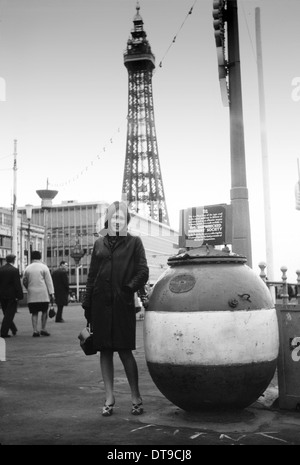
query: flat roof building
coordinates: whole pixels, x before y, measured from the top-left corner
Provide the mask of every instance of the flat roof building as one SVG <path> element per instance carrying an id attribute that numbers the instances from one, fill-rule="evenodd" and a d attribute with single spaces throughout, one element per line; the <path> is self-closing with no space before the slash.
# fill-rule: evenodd
<path id="1" fill-rule="evenodd" d="M 45 235 L 47 243 L 47 254 L 46 261 L 43 252 L 43 259 L 47 264 L 51 272 L 58 267 L 62 259 L 69 262 L 69 275 L 70 285 L 76 285 L 76 272 L 79 272 L 79 283 L 82 288 L 86 283 L 93 245 L 99 235 L 99 231 L 104 227 L 104 218 L 108 203 L 103 201 L 87 202 L 78 202 L 74 200 L 69 200 L 53 206 L 47 210 L 47 221 Z M 129 233 L 141 236 L 146 252 L 150 274 L 149 283 L 153 284 L 167 267 L 167 258 L 175 254 L 178 246 L 178 232 L 166 225 L 134 213 L 129 224 Z M 45 219 L 44 211 L 41 206 L 32 206 L 32 223 L 44 227 Z M 84 254 L 81 259 L 77 271 L 72 253 L 77 244 Z M 17 208 L 22 220 L 26 223 L 26 206 Z"/>
<path id="2" fill-rule="evenodd" d="M 19 212 L 17 219 L 17 260 L 15 265 L 19 268 L 21 275 L 28 263 L 28 253 L 29 249 L 42 251 L 44 246 L 44 226 L 35 224 L 27 221 L 26 212 L 24 218 Z M 5 257 L 12 252 L 12 236 L 13 234 L 12 219 L 13 214 L 11 209 L 0 207 L 0 267 L 6 263 Z"/>

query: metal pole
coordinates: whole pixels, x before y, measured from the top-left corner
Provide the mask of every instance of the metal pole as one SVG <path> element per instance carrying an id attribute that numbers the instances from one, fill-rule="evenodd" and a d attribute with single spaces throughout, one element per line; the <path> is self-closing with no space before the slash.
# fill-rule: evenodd
<path id="1" fill-rule="evenodd" d="M 47 226 L 48 218 L 48 212 L 46 207 L 44 210 L 44 229 L 45 227 L 44 236 L 44 263 L 47 264 L 47 232 L 48 224 Z"/>
<path id="2" fill-rule="evenodd" d="M 260 116 L 260 133 L 261 137 L 262 159 L 263 182 L 264 202 L 265 226 L 266 261 L 267 263 L 268 277 L 271 282 L 274 278 L 273 245 L 272 230 L 271 205 L 270 194 L 269 171 L 268 156 L 267 133 L 266 125 L 265 102 L 263 76 L 263 64 L 262 57 L 261 34 L 260 9 L 258 6 L 255 10 L 256 38 L 257 66 Z"/>
<path id="3" fill-rule="evenodd" d="M 15 256 L 16 254 L 17 259 L 16 263 L 18 263 L 18 250 L 17 229 L 17 140 L 14 140 L 14 161 L 13 170 L 14 174 L 13 179 L 13 208 L 12 229 L 12 252 Z"/>
<path id="4" fill-rule="evenodd" d="M 230 0 L 227 4 L 228 50 L 229 82 L 230 112 L 230 132 L 231 154 L 231 189 L 230 194 L 231 198 L 232 210 L 233 237 L 232 246 L 233 252 L 246 256 L 248 266 L 252 267 L 252 256 L 248 194 L 246 178 L 246 171 L 244 133 L 242 99 L 240 60 L 239 45 L 238 21 L 237 0 Z"/>
<path id="5" fill-rule="evenodd" d="M 23 243 L 24 239 L 24 235 L 23 231 L 24 231 L 21 224 L 20 233 L 20 275 L 23 276 L 24 264 L 24 252 L 23 248 L 24 244 Z"/>
<path id="6" fill-rule="evenodd" d="M 32 216 L 32 210 L 33 206 L 31 204 L 27 204 L 26 206 L 25 204 L 26 210 L 26 215 L 28 223 L 27 238 L 28 238 L 27 257 L 27 261 L 28 261 L 27 265 L 29 265 L 31 261 L 31 232 L 30 228 L 31 224 L 30 224 Z"/>
<path id="7" fill-rule="evenodd" d="M 79 267 L 80 266 L 76 265 L 76 290 L 77 302 L 79 302 Z"/>
<path id="8" fill-rule="evenodd" d="M 28 222 L 28 266 L 31 262 L 31 254 L 30 239 L 31 239 L 30 236 L 30 219 Z"/>

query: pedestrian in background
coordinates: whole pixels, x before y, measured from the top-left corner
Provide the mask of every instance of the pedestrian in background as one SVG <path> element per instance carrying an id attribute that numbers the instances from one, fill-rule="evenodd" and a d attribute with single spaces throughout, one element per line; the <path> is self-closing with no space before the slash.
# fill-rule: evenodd
<path id="1" fill-rule="evenodd" d="M 138 294 L 138 292 L 135 292 L 134 295 L 135 308 L 135 312 L 138 313 L 142 310 L 142 302 Z"/>
<path id="2" fill-rule="evenodd" d="M 46 330 L 49 302 L 54 302 L 54 288 L 49 268 L 41 260 L 41 253 L 38 251 L 33 251 L 31 255 L 32 263 L 26 267 L 24 273 L 23 284 L 27 291 L 27 302 L 30 314 L 32 315 L 33 337 L 46 336 L 50 336 L 50 333 Z M 41 332 L 38 331 L 38 315 L 41 311 Z"/>
<path id="3" fill-rule="evenodd" d="M 68 263 L 65 261 L 61 261 L 59 267 L 52 272 L 52 279 L 54 287 L 55 301 L 57 306 L 56 323 L 65 323 L 64 319 L 62 318 L 63 312 L 63 307 L 68 305 L 69 295 L 69 286 L 68 267 Z"/>
<path id="4" fill-rule="evenodd" d="M 23 292 L 21 283 L 19 270 L 14 265 L 16 257 L 13 253 L 6 256 L 6 264 L 0 268 L 0 301 L 4 317 L 3 318 L 1 328 L 1 337 L 5 338 L 12 337 L 8 334 L 9 328 L 14 336 L 17 332 L 17 328 L 13 320 L 17 309 L 18 300 L 23 299 Z"/>
<path id="5" fill-rule="evenodd" d="M 131 412 L 135 416 L 143 413 L 143 404 L 139 389 L 137 364 L 132 352 L 136 347 L 136 321 L 134 293 L 147 283 L 149 273 L 143 244 L 140 236 L 133 236 L 127 232 L 127 226 L 130 220 L 130 214 L 125 203 L 115 202 L 108 207 L 105 222 L 105 229 L 100 237 L 95 241 L 86 287 L 86 294 L 82 305 L 84 309 L 87 322 L 91 324 L 93 333 L 94 348 L 100 352 L 100 363 L 106 396 L 102 412 L 103 417 L 112 415 L 115 402 L 114 393 L 114 369 L 113 360 L 114 352 L 118 352 L 119 356 L 124 367 L 131 391 Z"/>

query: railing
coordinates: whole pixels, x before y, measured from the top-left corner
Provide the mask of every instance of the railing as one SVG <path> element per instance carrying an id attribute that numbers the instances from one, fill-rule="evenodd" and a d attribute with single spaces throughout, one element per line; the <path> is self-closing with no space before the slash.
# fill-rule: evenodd
<path id="1" fill-rule="evenodd" d="M 296 270 L 297 279 L 297 283 L 288 283 L 287 278 L 287 267 L 283 265 L 280 269 L 282 273 L 282 281 L 268 281 L 265 272 L 266 264 L 263 262 L 259 264 L 261 270 L 260 276 L 265 282 L 271 290 L 273 286 L 279 286 L 283 289 L 279 299 L 275 300 L 275 305 L 278 322 L 279 336 L 279 351 L 277 365 L 278 384 L 279 396 L 278 400 L 279 408 L 291 410 L 300 410 L 300 380 L 299 376 L 300 358 L 300 321 L 299 317 L 300 313 L 300 270 Z M 294 297 L 294 302 L 290 302 L 289 287 L 294 284 L 296 291 Z"/>
<path id="2" fill-rule="evenodd" d="M 293 286 L 295 290 L 294 294 L 292 298 L 296 299 L 296 303 L 300 305 L 300 270 L 296 271 L 297 278 L 297 282 L 287 282 L 287 267 L 283 265 L 280 269 L 282 273 L 282 281 L 269 281 L 266 274 L 265 270 L 267 266 L 263 261 L 259 265 L 260 270 L 260 275 L 261 279 L 265 282 L 269 289 L 276 303 L 279 299 L 283 305 L 287 305 L 291 299 L 291 293 L 289 293 L 289 286 Z M 271 291 L 274 290 L 274 292 Z"/>

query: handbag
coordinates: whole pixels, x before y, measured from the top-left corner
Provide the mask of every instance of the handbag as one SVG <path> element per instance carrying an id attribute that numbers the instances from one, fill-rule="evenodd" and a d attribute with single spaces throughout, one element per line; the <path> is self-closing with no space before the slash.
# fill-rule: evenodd
<path id="1" fill-rule="evenodd" d="M 91 327 L 86 327 L 79 333 L 78 338 L 80 341 L 80 346 L 85 354 L 88 355 L 93 355 L 97 353 L 97 350 L 94 349 L 93 342 L 93 334 L 90 328 Z"/>
<path id="2" fill-rule="evenodd" d="M 56 316 L 56 312 L 53 305 L 51 305 L 49 311 L 49 315 L 48 313 L 49 318 L 54 318 L 52 317 Z"/>

